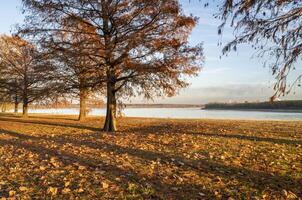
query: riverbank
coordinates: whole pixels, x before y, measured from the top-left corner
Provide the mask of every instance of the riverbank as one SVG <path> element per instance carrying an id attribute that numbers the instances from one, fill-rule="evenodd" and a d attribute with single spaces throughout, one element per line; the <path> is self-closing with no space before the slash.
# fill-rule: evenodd
<path id="1" fill-rule="evenodd" d="M 144 118 L 181 119 L 221 119 L 244 120 L 269 120 L 302 121 L 302 113 L 296 112 L 274 112 L 256 111 L 224 110 L 202 110 L 199 108 L 124 108 L 121 114 L 125 117 L 140 117 Z M 58 115 L 78 115 L 80 109 L 30 109 L 29 113 L 41 114 Z M 90 109 L 89 112 L 89 116 L 106 116 L 106 109 Z"/>
<path id="2" fill-rule="evenodd" d="M 203 108 L 206 106 L 203 104 L 126 104 L 122 107 L 127 108 Z M 79 109 L 81 105 L 77 104 L 71 104 L 69 105 L 56 106 L 50 105 L 34 105 L 30 107 L 33 109 Z M 97 106 L 93 105 L 87 105 L 88 110 L 89 109 L 93 109 L 106 108 L 106 104 L 104 104 L 102 105 Z"/>
<path id="3" fill-rule="evenodd" d="M 39 198 L 43 199 L 52 197 L 58 199 L 163 199 L 227 199 L 231 197 L 235 199 L 251 198 L 260 199 L 281 199 L 302 197 L 302 166 L 301 162 L 302 154 L 302 122 L 278 121 L 199 120 L 124 118 L 118 120 L 119 132 L 115 133 L 105 133 L 100 131 L 103 122 L 103 118 L 92 117 L 81 123 L 76 120 L 77 116 L 60 116 L 34 115 L 26 120 L 17 116 L 0 114 L 0 197 L 33 198 Z"/>

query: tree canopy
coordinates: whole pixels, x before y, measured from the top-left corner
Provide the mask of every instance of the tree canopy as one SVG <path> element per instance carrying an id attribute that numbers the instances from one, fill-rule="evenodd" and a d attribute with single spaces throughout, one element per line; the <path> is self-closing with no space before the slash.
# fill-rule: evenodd
<path id="1" fill-rule="evenodd" d="M 101 54 L 98 44 L 101 42 L 98 41 L 99 37 L 97 36 L 95 27 L 75 16 L 69 16 L 61 20 L 61 27 L 63 28 L 67 27 L 68 31 L 69 32 L 59 31 L 55 34 L 49 35 L 49 38 L 42 43 L 43 50 L 56 61 L 57 80 L 61 82 L 61 88 L 57 92 L 64 96 L 75 96 L 80 98 L 80 110 L 79 119 L 84 120 L 87 114 L 86 102 L 90 96 L 99 93 L 103 90 L 103 86 L 104 78 L 103 78 L 104 71 L 97 68 L 100 60 L 97 56 Z"/>
<path id="2" fill-rule="evenodd" d="M 188 84 L 183 76 L 193 76 L 197 74 L 201 67 L 203 60 L 202 45 L 192 46 L 188 45 L 188 37 L 196 23 L 197 19 L 191 16 L 185 16 L 178 1 L 142 0 L 92 0 L 88 1 L 76 0 L 23 0 L 25 10 L 28 14 L 26 26 L 22 28 L 21 33 L 29 35 L 40 43 L 49 42 L 50 35 L 61 33 L 73 33 L 87 35 L 91 37 L 97 37 L 95 49 L 99 50 L 89 55 L 98 58 L 96 68 L 98 78 L 106 83 L 107 97 L 107 115 L 104 130 L 111 131 L 116 129 L 115 120 L 117 99 L 127 98 L 137 95 L 141 95 L 147 98 L 152 98 L 156 96 L 172 96 L 176 94 L 179 89 L 187 86 Z M 76 23 L 80 22 L 95 28 L 95 32 L 91 33 L 79 28 L 75 29 L 70 27 L 70 23 L 62 27 L 61 22 L 67 18 L 72 19 Z"/>
<path id="3" fill-rule="evenodd" d="M 50 62 L 48 62 L 47 56 L 39 51 L 34 45 L 24 40 L 17 36 L 10 36 L 2 35 L 0 38 L 0 57 L 1 75 L 0 80 L 2 88 L 6 91 L 6 95 L 8 100 L 15 99 L 19 104 L 19 100 L 23 100 L 23 115 L 27 117 L 28 108 L 28 104 L 38 100 L 40 100 L 51 95 L 54 87 L 55 89 L 55 84 L 53 81 L 54 70 Z"/>

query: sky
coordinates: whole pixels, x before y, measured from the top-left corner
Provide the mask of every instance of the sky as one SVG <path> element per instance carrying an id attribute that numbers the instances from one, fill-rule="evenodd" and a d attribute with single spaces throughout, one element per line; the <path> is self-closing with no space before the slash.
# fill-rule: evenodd
<path id="1" fill-rule="evenodd" d="M 255 52 L 247 45 L 243 45 L 239 46 L 238 51 L 234 52 L 227 56 L 222 56 L 221 51 L 222 47 L 217 45 L 219 41 L 227 42 L 233 38 L 233 30 L 229 27 L 226 28 L 222 37 L 217 34 L 217 28 L 221 21 L 214 18 L 213 14 L 217 13 L 216 8 L 210 7 L 204 8 L 203 4 L 198 0 L 180 0 L 183 7 L 184 12 L 199 17 L 199 22 L 190 37 L 190 44 L 195 45 L 203 42 L 205 58 L 205 63 L 198 77 L 190 78 L 186 78 L 190 85 L 187 89 L 181 90 L 177 96 L 170 98 L 157 98 L 152 102 L 143 100 L 140 98 L 135 98 L 130 101 L 133 103 L 166 103 L 189 104 L 201 104 L 211 102 L 255 101 L 264 101 L 269 99 L 274 93 L 273 89 L 274 79 L 269 68 L 264 68 L 262 63 L 266 60 L 254 56 Z M 0 8 L 0 34 L 9 34 L 14 28 L 15 24 L 22 23 L 24 17 L 21 11 L 21 0 L 2 0 Z M 298 88 L 287 96 L 281 99 L 302 99 L 302 88 Z M 290 78 L 292 79 L 302 74 L 301 63 L 300 61 L 297 65 L 297 71 L 293 71 Z"/>

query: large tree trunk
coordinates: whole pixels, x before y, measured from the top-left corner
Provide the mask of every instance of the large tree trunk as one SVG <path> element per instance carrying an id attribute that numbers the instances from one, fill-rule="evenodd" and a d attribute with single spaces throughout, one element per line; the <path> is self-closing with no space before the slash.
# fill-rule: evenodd
<path id="1" fill-rule="evenodd" d="M 115 85 L 112 83 L 108 82 L 107 85 L 107 111 L 106 115 L 105 124 L 103 130 L 109 132 L 113 132 L 117 131 L 116 124 L 116 107 L 117 109 L 116 102 L 116 98 Z"/>
<path id="2" fill-rule="evenodd" d="M 79 121 L 81 121 L 85 119 L 87 115 L 87 109 L 86 102 L 88 94 L 87 90 L 85 89 L 80 89 L 80 106 Z"/>
<path id="3" fill-rule="evenodd" d="M 14 113 L 17 114 L 18 112 L 18 107 L 19 103 L 17 102 L 15 102 Z"/>
<path id="4" fill-rule="evenodd" d="M 26 98 L 24 98 L 23 103 L 23 117 L 27 118 L 28 116 L 28 99 Z"/>
<path id="5" fill-rule="evenodd" d="M 17 114 L 18 112 L 18 108 L 19 102 L 18 101 L 18 97 L 16 94 L 15 99 L 14 106 L 15 104 L 14 109 L 14 113 Z"/>
<path id="6" fill-rule="evenodd" d="M 28 89 L 27 91 L 28 87 L 28 82 L 27 71 L 27 67 L 26 65 L 25 71 L 24 78 L 23 99 L 23 117 L 26 118 L 28 117 Z"/>
<path id="7" fill-rule="evenodd" d="M 5 113 L 7 109 L 6 104 L 7 103 L 3 103 L 1 107 L 1 112 Z"/>

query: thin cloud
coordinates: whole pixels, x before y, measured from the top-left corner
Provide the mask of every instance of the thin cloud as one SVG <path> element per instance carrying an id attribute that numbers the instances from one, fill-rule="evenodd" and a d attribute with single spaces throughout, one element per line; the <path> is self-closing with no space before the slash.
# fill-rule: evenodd
<path id="1" fill-rule="evenodd" d="M 204 68 L 203 73 L 206 74 L 218 74 L 223 73 L 230 70 L 232 69 L 229 67 L 224 67 L 211 69 L 209 66 L 208 68 Z M 213 57 L 214 58 L 207 58 L 207 60 L 220 60 L 218 59 L 217 59 Z"/>

